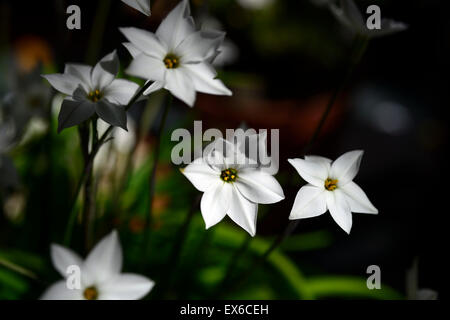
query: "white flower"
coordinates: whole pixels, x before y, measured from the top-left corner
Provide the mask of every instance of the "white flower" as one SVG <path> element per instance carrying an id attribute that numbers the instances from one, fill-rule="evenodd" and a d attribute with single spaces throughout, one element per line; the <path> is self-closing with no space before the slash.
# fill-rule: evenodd
<path id="1" fill-rule="evenodd" d="M 236 223 L 252 236 L 256 234 L 256 227 L 258 204 L 266 204 L 278 202 L 284 199 L 284 193 L 278 182 L 273 176 L 254 166 L 251 160 L 245 157 L 236 145 L 222 139 L 218 140 L 206 148 L 211 148 L 210 152 L 192 162 L 182 172 L 199 191 L 204 192 L 201 201 L 201 212 L 207 229 L 218 223 L 227 215 Z M 224 149 L 218 147 L 223 144 L 227 145 Z"/>
<path id="2" fill-rule="evenodd" d="M 126 4 L 135 9 L 148 16 L 150 15 L 150 0 L 122 0 L 122 2 L 126 3 Z"/>
<path id="3" fill-rule="evenodd" d="M 113 231 L 99 242 L 93 249 L 84 261 L 73 251 L 58 245 L 53 244 L 51 248 L 51 256 L 54 266 L 65 279 L 70 275 L 67 272 L 69 266 L 78 266 L 81 271 L 81 289 L 69 289 L 67 285 L 67 279 L 57 282 L 49 287 L 40 298 L 46 300 L 134 300 L 142 298 L 153 288 L 154 282 L 145 277 L 136 274 L 120 273 L 122 266 L 122 250 L 118 238 L 117 232 Z"/>
<path id="4" fill-rule="evenodd" d="M 381 19 L 381 29 L 368 29 L 366 25 L 366 21 L 353 0 L 341 0 L 341 4 L 340 7 L 336 5 L 335 1 L 329 0 L 328 3 L 330 10 L 340 23 L 351 30 L 361 35 L 369 37 L 377 37 L 387 35 L 406 30 L 408 27 L 406 24 L 389 19 Z"/>
<path id="5" fill-rule="evenodd" d="M 238 3 L 243 7 L 249 9 L 257 10 L 258 9 L 262 9 L 270 5 L 275 1 L 273 0 L 238 0 Z"/>
<path id="6" fill-rule="evenodd" d="M 123 164 L 119 161 L 126 155 L 130 153 L 135 146 L 136 142 L 136 125 L 131 117 L 128 120 L 128 126 L 129 130 L 127 131 L 117 127 L 113 129 L 110 135 L 113 138 L 108 148 L 101 148 L 96 155 L 93 168 L 95 172 L 103 171 L 108 173 L 112 173 L 120 175 L 126 165 L 126 160 Z M 100 119 L 97 123 L 97 128 L 99 136 L 103 135 L 107 130 L 109 126 L 108 124 Z"/>
<path id="7" fill-rule="evenodd" d="M 297 194 L 289 219 L 293 220 L 314 217 L 324 214 L 328 210 L 335 221 L 345 232 L 350 233 L 352 225 L 352 212 L 361 213 L 377 214 L 378 210 L 374 207 L 364 192 L 357 184 L 352 181 L 358 172 L 363 152 L 364 151 L 356 150 L 344 154 L 332 163 L 329 159 L 317 156 L 305 156 L 305 159 L 289 159 L 288 161 L 293 165 L 300 175 L 308 184 L 302 187 Z"/>
<path id="8" fill-rule="evenodd" d="M 116 52 L 114 51 L 107 55 L 93 67 L 81 64 L 66 64 L 64 74 L 52 74 L 43 76 L 55 89 L 64 94 L 68 95 L 62 105 L 58 120 L 58 131 L 81 123 L 88 119 L 96 113 L 102 119 L 112 125 L 121 127 L 126 130 L 127 126 L 126 112 L 124 106 L 127 105 L 138 89 L 139 86 L 135 83 L 124 79 L 115 79 L 119 69 L 119 61 Z"/>
<path id="9" fill-rule="evenodd" d="M 231 95 L 231 91 L 225 87 L 223 83 L 216 78 L 217 74 L 210 64 L 218 53 L 218 49 L 224 38 L 224 33 L 215 31 L 195 31 L 194 22 L 190 14 L 189 2 L 184 0 L 171 11 L 158 28 L 155 34 L 144 30 L 131 27 L 119 29 L 131 43 L 123 43 L 133 57 L 132 61 L 126 72 L 131 75 L 154 81 L 144 94 L 148 95 L 152 92 L 164 88 L 170 91 L 173 95 L 192 107 L 195 101 L 197 92 L 219 95 Z"/>

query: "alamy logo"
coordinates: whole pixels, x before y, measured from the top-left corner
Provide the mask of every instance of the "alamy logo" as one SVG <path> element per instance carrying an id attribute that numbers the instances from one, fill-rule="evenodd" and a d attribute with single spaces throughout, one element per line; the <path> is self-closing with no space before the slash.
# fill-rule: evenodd
<path id="1" fill-rule="evenodd" d="M 375 29 L 380 30 L 381 28 L 381 10 L 379 6 L 375 5 L 371 5 L 367 8 L 366 12 L 367 14 L 371 14 L 368 18 L 366 22 L 366 25 L 369 30 L 373 30 Z"/>
<path id="2" fill-rule="evenodd" d="M 79 6 L 77 5 L 71 5 L 67 7 L 66 13 L 71 15 L 67 18 L 66 23 L 66 25 L 69 30 L 73 30 L 75 29 L 80 30 L 81 28 L 81 10 Z"/>
<path id="3" fill-rule="evenodd" d="M 219 129 L 211 128 L 203 132 L 202 121 L 194 121 L 194 135 L 193 140 L 189 130 L 181 128 L 174 130 L 171 136 L 171 140 L 179 142 L 173 148 L 171 154 L 171 160 L 176 165 L 188 165 L 194 160 L 201 157 L 209 157 L 208 162 L 214 165 L 214 161 L 223 161 L 218 158 L 210 156 L 216 152 L 224 156 L 228 162 L 239 165 L 246 165 L 260 167 L 272 175 L 278 173 L 279 159 L 279 129 L 270 129 L 270 137 L 268 129 L 261 129 L 257 131 L 254 129 L 226 129 L 225 138 Z M 268 150 L 269 140 L 270 139 L 270 156 Z M 204 143 L 209 143 L 204 149 L 203 147 Z"/>
<path id="4" fill-rule="evenodd" d="M 377 265 L 371 265 L 367 267 L 366 273 L 371 275 L 368 278 L 366 283 L 369 290 L 377 289 L 381 289 L 381 270 L 379 266 Z"/>
<path id="5" fill-rule="evenodd" d="M 67 275 L 66 280 L 66 285 L 69 290 L 80 290 L 81 288 L 81 270 L 79 266 L 75 265 L 71 265 L 67 267 L 66 272 Z"/>

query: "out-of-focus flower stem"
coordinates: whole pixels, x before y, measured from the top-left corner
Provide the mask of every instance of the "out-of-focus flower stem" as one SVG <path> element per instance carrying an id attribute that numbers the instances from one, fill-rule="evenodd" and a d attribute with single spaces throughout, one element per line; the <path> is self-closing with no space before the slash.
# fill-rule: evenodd
<path id="1" fill-rule="evenodd" d="M 235 281 L 231 282 L 232 272 L 236 264 L 238 259 L 247 249 L 252 239 L 246 239 L 242 245 L 233 256 L 227 269 L 231 269 L 226 274 L 219 287 L 220 291 L 219 294 L 223 295 L 234 289 L 236 289 L 246 282 L 247 278 L 251 276 L 255 268 L 264 263 L 273 251 L 280 246 L 287 237 L 292 234 L 299 224 L 300 220 L 293 221 L 290 221 L 284 231 L 278 235 L 269 248 L 258 258 L 255 261 L 248 270 L 250 270 L 245 273 Z M 369 41 L 368 37 L 360 35 L 356 35 L 353 42 L 350 62 L 344 74 L 343 78 L 336 87 L 333 92 L 322 116 L 311 138 L 302 151 L 303 156 L 304 155 L 309 152 L 316 141 L 339 95 L 345 87 L 356 67 L 358 65 L 366 51 Z M 223 287 L 229 283 L 233 283 L 233 285 L 226 288 Z"/>
<path id="2" fill-rule="evenodd" d="M 94 181 L 93 170 L 93 166 L 90 164 L 87 178 L 85 183 L 84 190 L 84 194 L 83 215 L 82 220 L 84 228 L 85 244 L 85 249 L 86 253 L 90 251 L 93 243 L 93 233 L 95 217 L 95 209 L 96 189 Z M 98 144 L 97 117 L 95 117 L 91 120 L 92 132 L 92 147 Z M 89 156 L 85 160 L 85 168 L 86 166 L 86 162 L 90 161 Z"/>
<path id="3" fill-rule="evenodd" d="M 0 266 L 33 280 L 41 284 L 46 285 L 48 285 L 43 281 L 38 278 L 36 274 L 12 262 L 0 257 Z"/>
<path id="4" fill-rule="evenodd" d="M 142 257 L 144 266 L 148 251 L 149 247 L 150 239 L 150 232 L 152 220 L 153 210 L 153 202 L 155 191 L 155 185 L 156 173 L 159 159 L 160 155 L 161 143 L 161 138 L 165 125 L 169 111 L 173 102 L 173 97 L 169 92 L 167 100 L 163 107 L 163 111 L 158 129 L 156 136 L 156 142 L 153 155 L 153 159 L 151 170 L 149 177 L 149 198 L 148 205 L 149 205 L 145 220 L 144 242 L 143 245 L 143 253 Z"/>
<path id="5" fill-rule="evenodd" d="M 97 143 L 93 146 L 91 151 L 88 155 L 87 161 L 86 161 L 74 194 L 69 211 L 70 215 L 66 229 L 63 243 L 66 247 L 70 245 L 71 238 L 73 230 L 78 213 L 75 209 L 77 200 L 82 188 L 92 169 L 94 160 L 101 146 L 109 140 L 109 136 L 111 132 L 114 127 L 111 124 L 108 128 L 97 141 Z M 153 83 L 149 81 L 136 92 L 136 93 L 125 108 L 127 110 L 136 103 L 137 100 L 142 96 L 145 90 Z"/>
<path id="6" fill-rule="evenodd" d="M 173 279 L 172 275 L 174 271 L 177 267 L 181 253 L 183 244 L 185 242 L 192 219 L 200 203 L 201 199 L 201 195 L 198 195 L 192 204 L 181 227 L 180 227 L 175 240 L 168 260 L 166 266 L 160 279 L 161 297 L 165 298 L 164 297 L 169 290 L 170 290 L 172 285 L 171 280 Z"/>

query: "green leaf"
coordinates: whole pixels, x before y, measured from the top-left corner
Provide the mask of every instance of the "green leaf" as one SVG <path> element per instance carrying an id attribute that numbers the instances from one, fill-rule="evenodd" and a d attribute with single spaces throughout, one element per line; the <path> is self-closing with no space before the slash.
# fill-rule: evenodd
<path id="1" fill-rule="evenodd" d="M 402 295 L 395 290 L 383 284 L 380 289 L 375 289 L 371 290 L 367 288 L 366 279 L 357 277 L 347 276 L 319 276 L 321 277 L 310 278 L 308 281 L 308 286 L 309 288 L 317 298 L 321 298 L 344 297 L 353 298 L 357 297 L 361 298 L 378 299 L 386 299 L 390 300 L 399 299 L 405 299 Z"/>

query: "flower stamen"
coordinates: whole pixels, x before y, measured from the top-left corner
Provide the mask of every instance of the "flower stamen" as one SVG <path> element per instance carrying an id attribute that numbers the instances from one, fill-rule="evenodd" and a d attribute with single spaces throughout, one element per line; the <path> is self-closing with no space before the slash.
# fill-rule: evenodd
<path id="1" fill-rule="evenodd" d="M 87 300 L 97 300 L 98 298 L 98 292 L 96 288 L 97 287 L 92 286 L 87 288 L 86 288 L 83 293 L 84 298 Z"/>
<path id="2" fill-rule="evenodd" d="M 236 181 L 237 175 L 237 170 L 236 170 L 232 168 L 229 168 L 222 171 L 220 177 L 224 182 L 231 183 Z"/>
<path id="3" fill-rule="evenodd" d="M 167 69 L 174 69 L 179 67 L 180 61 L 179 57 L 173 54 L 170 53 L 166 55 L 166 56 L 163 60 L 164 63 Z"/>
<path id="4" fill-rule="evenodd" d="M 90 91 L 88 95 L 88 99 L 95 103 L 96 102 L 97 102 L 102 98 L 102 94 L 97 88 L 96 90 Z"/>
<path id="5" fill-rule="evenodd" d="M 329 178 L 325 180 L 325 185 L 324 183 L 325 189 L 327 189 L 329 191 L 334 191 L 337 187 L 338 180 L 336 179 L 331 179 Z"/>

